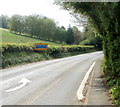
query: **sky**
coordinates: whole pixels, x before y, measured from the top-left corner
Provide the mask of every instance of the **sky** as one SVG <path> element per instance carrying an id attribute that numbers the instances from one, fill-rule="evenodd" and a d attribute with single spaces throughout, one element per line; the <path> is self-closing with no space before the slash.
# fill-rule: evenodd
<path id="1" fill-rule="evenodd" d="M 54 0 L 1 0 L 0 13 L 1 16 L 2 14 L 5 15 L 12 16 L 14 14 L 26 15 L 39 14 L 45 16 L 46 16 L 55 20 L 55 22 L 58 22 L 58 25 L 61 26 L 65 26 L 67 28 L 69 25 L 70 24 L 72 25 L 74 23 L 71 23 L 71 17 L 68 11 L 61 9 L 60 8 L 58 5 L 53 4 L 54 2 Z"/>

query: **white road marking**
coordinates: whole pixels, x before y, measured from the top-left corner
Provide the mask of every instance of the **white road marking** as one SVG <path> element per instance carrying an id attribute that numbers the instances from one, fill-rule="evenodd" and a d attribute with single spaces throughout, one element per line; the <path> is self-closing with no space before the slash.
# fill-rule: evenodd
<path id="1" fill-rule="evenodd" d="M 31 82 L 31 81 L 25 78 L 23 78 L 19 81 L 18 82 L 18 83 L 22 83 L 20 86 L 10 89 L 4 91 L 9 92 L 14 91 L 19 89 L 23 87 L 28 83 Z"/>
<path id="2" fill-rule="evenodd" d="M 91 73 L 94 66 L 96 62 L 94 62 L 86 74 L 81 83 L 77 92 L 77 96 L 78 100 L 82 101 L 84 99 L 83 92 L 85 85 L 89 77 L 90 73 Z"/>

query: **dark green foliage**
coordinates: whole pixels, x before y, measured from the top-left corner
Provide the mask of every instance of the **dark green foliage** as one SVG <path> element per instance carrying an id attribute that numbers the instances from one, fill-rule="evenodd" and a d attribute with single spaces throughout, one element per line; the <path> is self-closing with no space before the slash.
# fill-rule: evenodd
<path id="1" fill-rule="evenodd" d="M 10 17 L 8 22 L 9 24 L 9 28 L 12 33 L 24 35 L 28 35 L 30 37 L 51 41 L 58 42 L 56 43 L 61 43 L 66 44 L 64 43 L 71 44 L 75 44 L 79 45 L 79 42 L 85 39 L 85 36 L 79 31 L 77 27 L 73 26 L 75 27 L 70 27 L 66 30 L 64 26 L 58 27 L 56 23 L 55 24 L 54 20 L 50 19 L 49 18 L 38 15 L 35 15 L 23 16 L 15 14 L 15 16 L 14 14 L 11 18 Z M 6 19 L 6 17 L 3 18 Z"/>
<path id="2" fill-rule="evenodd" d="M 73 33 L 72 28 L 68 28 L 67 33 L 66 43 L 69 44 L 74 44 L 74 37 Z"/>
<path id="3" fill-rule="evenodd" d="M 102 49 L 102 38 L 98 36 L 94 38 L 93 38 L 90 43 L 90 45 L 96 46 L 94 47 L 97 49 L 103 50 Z"/>
<path id="4" fill-rule="evenodd" d="M 82 45 L 94 45 L 95 48 L 99 50 L 102 50 L 102 39 L 101 35 L 97 32 L 96 32 L 95 28 L 92 27 L 92 24 L 89 24 L 86 28 L 85 32 L 82 34 L 85 35 L 86 39 L 83 41 L 79 43 Z"/>
<path id="5" fill-rule="evenodd" d="M 62 42 L 65 43 L 66 41 L 67 35 L 67 31 L 65 29 L 57 27 L 55 33 L 56 36 L 53 36 L 53 41 L 58 41 L 62 43 Z"/>
<path id="6" fill-rule="evenodd" d="M 4 28 L 8 29 L 9 27 L 9 17 L 4 15 L 1 15 L 0 18 L 0 27 L 2 28 Z"/>
<path id="7" fill-rule="evenodd" d="M 34 52 L 33 49 L 34 45 L 26 44 L 23 43 L 23 44 L 18 43 L 20 44 L 14 43 L 10 44 L 12 43 L 4 43 L 6 44 L 2 44 L 2 48 L 1 49 L 3 50 L 1 50 L 3 54 L 7 52 L 19 52 L 23 51 L 28 52 Z"/>
<path id="8" fill-rule="evenodd" d="M 30 35 L 28 36 L 34 37 L 40 39 L 48 40 L 51 41 L 55 41 L 59 43 L 76 44 L 78 45 L 80 41 L 84 40 L 84 37 L 80 32 L 77 27 L 73 26 L 75 27 L 70 27 L 66 30 L 64 26 L 58 27 L 57 24 L 53 21 L 55 20 L 49 19 L 49 18 L 38 15 L 33 15 L 25 16 L 17 15 L 18 14 L 14 15 L 10 18 L 9 27 L 10 25 L 10 31 L 14 33 L 21 34 Z"/>
<path id="9" fill-rule="evenodd" d="M 83 34 L 84 33 L 79 30 L 78 29 L 77 27 L 73 26 L 72 29 L 74 37 L 74 43 L 78 45 L 79 45 L 80 42 L 86 39 L 86 36 Z"/>
<path id="10" fill-rule="evenodd" d="M 19 32 L 19 33 L 23 33 L 24 29 L 24 18 L 20 15 L 13 15 L 10 19 L 9 25 L 10 29 L 10 31 Z"/>
<path id="11" fill-rule="evenodd" d="M 95 37 L 90 39 L 87 39 L 85 40 L 80 43 L 82 45 L 93 45 L 96 49 L 101 50 L 102 50 L 102 38 L 98 36 Z"/>
<path id="12" fill-rule="evenodd" d="M 105 58 L 103 70 L 106 76 L 110 77 L 110 80 L 108 81 L 113 81 L 113 80 L 117 81 L 117 84 L 113 84 L 112 89 L 113 89 L 112 94 L 113 98 L 115 103 L 120 106 L 120 95 L 119 97 L 120 89 L 119 90 L 120 82 L 120 46 L 120 2 L 97 2 L 89 2 L 91 3 L 83 2 L 79 2 L 81 3 L 75 2 L 64 2 L 63 5 L 63 7 L 69 10 L 73 10 L 73 12 L 75 12 L 79 14 L 81 14 L 81 13 L 89 17 L 89 21 L 93 26 L 96 30 L 101 36 L 103 40 L 103 42 L 104 58 Z"/>
<path id="13" fill-rule="evenodd" d="M 120 105 L 120 84 L 119 86 L 120 82 L 120 79 L 117 80 L 116 78 L 116 85 L 115 83 L 113 87 L 112 87 L 110 91 L 112 95 L 112 99 L 113 98 L 115 103 L 118 105 Z"/>
<path id="14" fill-rule="evenodd" d="M 48 41 L 64 42 L 65 44 L 66 40 L 67 32 L 65 28 L 62 26 L 61 28 L 56 26 L 56 24 L 53 20 L 46 17 L 41 16 L 37 15 L 22 16 L 20 15 L 13 15 L 10 19 L 10 31 L 14 33 L 26 34 L 39 39 L 50 40 Z"/>
<path id="15" fill-rule="evenodd" d="M 20 64 L 32 62 L 41 61 L 41 60 L 50 59 L 55 57 L 59 57 L 60 53 L 61 55 L 63 54 L 67 54 L 73 52 L 88 52 L 94 49 L 94 47 L 92 46 L 86 46 L 76 45 L 68 46 L 70 45 L 60 46 L 53 46 L 53 45 L 48 47 L 48 50 L 44 51 L 39 51 L 35 52 L 33 49 L 34 46 L 30 44 L 2 44 L 2 48 L 0 48 L 2 53 L 2 67 L 4 68 L 15 65 Z"/>
<path id="16" fill-rule="evenodd" d="M 2 59 L 2 68 L 4 68 L 17 65 L 22 64 L 28 63 L 35 62 L 47 59 L 51 59 L 51 57 L 44 53 L 41 54 L 37 53 L 27 52 L 21 51 L 23 52 L 10 52 L 2 54 L 4 55 Z"/>

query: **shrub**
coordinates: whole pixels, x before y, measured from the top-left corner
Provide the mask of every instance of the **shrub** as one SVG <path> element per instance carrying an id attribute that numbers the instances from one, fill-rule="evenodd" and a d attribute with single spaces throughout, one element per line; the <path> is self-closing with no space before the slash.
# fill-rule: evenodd
<path id="1" fill-rule="evenodd" d="M 40 60 L 51 59 L 52 56 L 54 58 L 55 55 L 60 55 L 62 53 L 77 52 L 86 52 L 88 49 L 88 51 L 92 49 L 94 49 L 94 47 L 93 46 L 89 46 L 73 45 L 57 46 L 54 45 L 48 46 L 48 50 L 44 51 L 34 51 L 34 46 L 30 44 L 21 44 L 13 43 L 15 44 L 11 43 L 6 43 L 2 44 L 2 47 L 0 51 L 2 52 L 2 66 L 3 68 L 11 66 L 22 63 L 26 63 L 40 61 Z"/>

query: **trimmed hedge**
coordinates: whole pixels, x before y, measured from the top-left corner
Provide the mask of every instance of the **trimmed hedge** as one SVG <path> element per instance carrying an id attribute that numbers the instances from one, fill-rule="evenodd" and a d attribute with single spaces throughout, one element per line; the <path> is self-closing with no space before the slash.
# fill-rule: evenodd
<path id="1" fill-rule="evenodd" d="M 94 46 L 86 46 L 82 45 L 84 46 L 78 45 L 67 45 L 63 46 L 49 46 L 48 50 L 46 52 L 49 54 L 54 54 L 64 52 L 65 53 L 70 52 L 81 51 L 85 51 L 89 50 L 94 49 Z"/>
<path id="2" fill-rule="evenodd" d="M 49 50 L 43 51 L 39 51 L 41 52 L 45 52 L 51 54 L 62 52 L 69 52 L 80 51 L 84 51 L 92 49 L 94 49 L 94 46 L 90 46 L 80 45 L 71 45 L 57 46 L 52 45 L 50 46 L 49 44 L 48 49 Z M 2 48 L 1 49 L 2 53 L 11 52 L 22 52 L 20 51 L 27 52 L 34 52 L 34 46 L 30 44 L 24 44 L 10 43 L 4 43 L 3 45 L 2 43 Z"/>
<path id="3" fill-rule="evenodd" d="M 52 46 L 54 45 L 48 46 L 48 50 L 44 51 L 34 51 L 34 46 L 30 44 L 19 44 L 13 43 L 15 44 L 11 43 L 4 43 L 6 44 L 2 44 L 1 53 L 2 51 L 2 68 L 5 68 L 11 66 L 17 65 L 23 63 L 27 63 L 39 61 L 47 59 L 51 59 L 57 56 L 58 55 L 65 53 L 78 52 L 86 52 L 90 51 L 94 49 L 94 46 L 89 46 L 73 45 L 57 46 Z"/>
<path id="4" fill-rule="evenodd" d="M 1 49 L 2 53 L 11 52 L 18 52 L 22 51 L 27 52 L 33 52 L 33 45 L 29 44 L 20 43 L 22 44 L 18 43 L 20 44 L 14 43 L 3 43 L 1 46 L 3 47 Z"/>
<path id="5" fill-rule="evenodd" d="M 120 36 L 118 35 L 116 35 L 109 33 L 104 37 L 103 45 L 104 53 L 104 61 L 103 66 L 104 64 L 103 69 L 105 76 L 106 74 L 108 86 L 110 87 L 110 92 L 114 103 L 120 107 Z"/>

